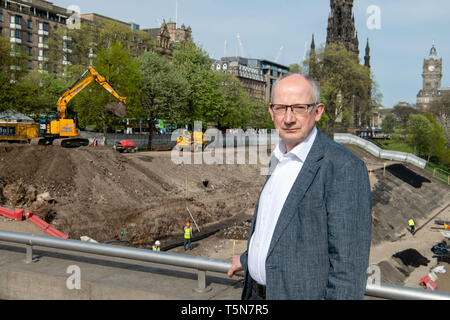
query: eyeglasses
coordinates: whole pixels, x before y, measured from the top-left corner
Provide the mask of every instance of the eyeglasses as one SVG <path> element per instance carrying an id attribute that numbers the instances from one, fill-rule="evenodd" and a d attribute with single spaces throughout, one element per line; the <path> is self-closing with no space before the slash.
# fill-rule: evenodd
<path id="1" fill-rule="evenodd" d="M 291 111 L 296 115 L 301 115 L 306 114 L 310 107 L 313 107 L 317 105 L 317 103 L 313 103 L 311 104 L 299 104 L 289 105 L 275 104 L 271 104 L 270 106 L 275 115 L 284 115 L 287 111 L 288 108 L 291 108 Z"/>

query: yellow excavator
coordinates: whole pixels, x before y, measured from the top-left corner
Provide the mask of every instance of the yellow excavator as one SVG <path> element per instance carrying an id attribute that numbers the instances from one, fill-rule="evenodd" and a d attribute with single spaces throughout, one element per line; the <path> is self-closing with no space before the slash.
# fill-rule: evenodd
<path id="1" fill-rule="evenodd" d="M 42 119 L 40 125 L 40 137 L 31 139 L 31 144 L 48 145 L 59 145 L 68 148 L 73 148 L 89 145 L 89 140 L 80 136 L 74 120 L 66 117 L 66 110 L 68 102 L 84 89 L 92 82 L 95 81 L 120 101 L 117 103 L 111 103 L 106 106 L 107 111 L 119 117 L 124 117 L 126 112 L 126 97 L 122 97 L 107 81 L 106 78 L 101 75 L 93 68 L 89 67 L 74 84 L 61 95 L 57 103 L 57 120 Z M 88 77 L 82 79 L 88 72 L 90 73 Z"/>

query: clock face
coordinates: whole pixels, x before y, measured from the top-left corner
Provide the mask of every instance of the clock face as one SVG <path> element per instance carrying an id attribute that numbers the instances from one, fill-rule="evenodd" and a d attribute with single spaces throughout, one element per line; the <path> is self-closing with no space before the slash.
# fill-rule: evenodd
<path id="1" fill-rule="evenodd" d="M 433 71 L 435 70 L 435 67 L 432 65 L 431 64 L 428 68 L 428 70 L 432 72 Z"/>

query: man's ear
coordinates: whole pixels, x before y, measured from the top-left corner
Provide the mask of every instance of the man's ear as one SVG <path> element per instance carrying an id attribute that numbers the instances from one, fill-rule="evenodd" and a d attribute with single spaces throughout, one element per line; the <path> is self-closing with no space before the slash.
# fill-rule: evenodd
<path id="1" fill-rule="evenodd" d="M 315 113 L 315 120 L 316 122 L 320 121 L 322 115 L 324 111 L 324 106 L 325 108 L 324 104 L 320 103 L 319 103 L 316 108 Z"/>
<path id="2" fill-rule="evenodd" d="M 274 117 L 273 112 L 269 104 L 268 110 L 271 116 L 272 121 L 274 121 Z"/>

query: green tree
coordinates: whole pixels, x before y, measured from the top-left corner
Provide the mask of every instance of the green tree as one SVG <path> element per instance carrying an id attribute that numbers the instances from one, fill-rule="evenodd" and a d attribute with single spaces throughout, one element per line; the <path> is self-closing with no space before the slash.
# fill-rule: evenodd
<path id="1" fill-rule="evenodd" d="M 173 53 L 173 64 L 176 69 L 187 81 L 189 85 L 186 100 L 186 108 L 183 117 L 187 123 L 191 124 L 196 120 L 201 120 L 205 126 L 207 121 L 213 119 L 216 114 L 214 110 L 221 104 L 222 97 L 219 84 L 215 81 L 216 77 L 211 67 L 209 57 L 202 49 L 197 47 L 193 41 L 191 40 L 180 44 Z"/>
<path id="2" fill-rule="evenodd" d="M 438 100 L 432 103 L 429 110 L 433 115 L 437 121 L 444 131 L 447 141 L 446 147 L 450 149 L 450 95 L 446 94 Z"/>
<path id="3" fill-rule="evenodd" d="M 339 127 L 347 128 L 355 126 L 366 126 L 370 125 L 370 119 L 372 115 L 372 106 L 375 104 L 371 94 L 373 86 L 373 82 L 368 68 L 360 64 L 357 55 L 346 50 L 343 46 L 331 44 L 318 50 L 314 56 L 314 61 L 307 60 L 303 63 L 310 71 L 312 63 L 314 66 L 314 72 L 313 77 L 320 82 L 322 102 L 326 105 L 326 114 L 329 119 L 328 121 L 330 128 Z"/>
<path id="4" fill-rule="evenodd" d="M 188 83 L 175 69 L 165 57 L 161 57 L 154 53 L 150 52 L 146 52 L 137 59 L 139 65 L 139 69 L 141 80 L 140 86 L 141 90 L 141 96 L 140 105 L 135 114 L 140 117 L 147 119 L 150 130 L 148 141 L 148 148 L 151 149 L 152 145 L 152 134 L 155 128 L 155 119 L 163 119 L 173 123 L 182 123 L 185 112 L 186 103 L 185 103 L 188 90 Z"/>
<path id="5" fill-rule="evenodd" d="M 10 43 L 7 39 L 7 38 L 0 36 L 0 72 L 3 73 L 8 73 L 10 69 L 11 64 L 13 63 L 13 59 L 10 53 L 11 51 L 11 47 Z"/>
<path id="6" fill-rule="evenodd" d="M 127 113 L 133 113 L 140 101 L 140 76 L 138 70 L 138 64 L 124 48 L 121 44 L 115 43 L 109 48 L 104 48 L 99 51 L 96 59 L 94 59 L 94 67 L 111 85 L 120 95 L 127 98 Z M 108 103 L 118 101 L 110 93 L 97 83 L 92 83 L 72 100 L 67 107 L 72 106 L 78 115 L 80 126 L 84 127 L 88 125 L 95 124 L 97 128 L 102 128 L 106 139 L 106 135 L 108 128 L 115 124 L 121 123 L 123 120 L 113 116 L 108 113 L 105 108 Z"/>
<path id="7" fill-rule="evenodd" d="M 61 94 L 64 92 L 67 85 L 62 79 L 56 78 L 54 74 L 33 70 L 19 80 L 16 86 L 17 98 L 18 104 L 17 111 L 30 115 L 37 119 L 44 115 L 56 112 L 57 108 L 56 104 Z"/>
<path id="8" fill-rule="evenodd" d="M 418 113 L 416 109 L 408 105 L 398 104 L 393 108 L 393 112 L 396 117 L 397 123 L 403 127 L 404 128 L 408 127 L 407 126 L 407 122 L 409 121 L 411 113 L 412 114 L 416 114 Z"/>
<path id="9" fill-rule="evenodd" d="M 250 107 L 251 115 L 248 121 L 249 126 L 260 129 L 274 129 L 274 126 L 268 110 L 268 103 L 264 101 L 258 100 L 252 102 Z"/>
<path id="10" fill-rule="evenodd" d="M 423 115 L 419 114 L 411 114 L 408 119 L 406 128 L 409 134 L 408 133 L 407 143 L 414 149 L 414 154 L 423 155 L 428 154 L 432 136 L 431 134 L 433 129 L 431 124 L 427 117 Z"/>
<path id="11" fill-rule="evenodd" d="M 384 119 L 382 123 L 382 129 L 384 133 L 389 134 L 393 133 L 396 126 L 396 120 L 395 116 L 391 113 L 388 113 Z"/>
<path id="12" fill-rule="evenodd" d="M 296 63 L 293 63 L 289 65 L 289 72 L 296 73 L 301 73 L 302 71 L 302 66 L 301 68 L 300 64 Z"/>
<path id="13" fill-rule="evenodd" d="M 208 121 L 217 123 L 219 129 L 234 128 L 249 126 L 251 126 L 250 121 L 253 115 L 252 112 L 252 103 L 248 94 L 243 87 L 241 81 L 234 76 L 228 73 L 218 72 L 212 72 L 215 76 L 215 80 L 220 89 L 221 93 L 220 103 L 218 101 L 208 118 L 207 116 Z"/>
<path id="14" fill-rule="evenodd" d="M 424 117 L 425 116 L 429 121 L 431 125 L 431 130 L 429 140 L 430 142 L 428 148 L 428 161 L 430 161 L 431 157 L 435 155 L 438 159 L 442 159 L 444 155 L 446 144 L 446 137 L 443 128 L 439 125 L 434 117 L 431 113 L 425 113 Z"/>

